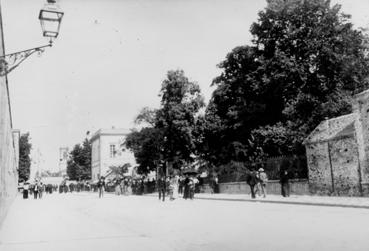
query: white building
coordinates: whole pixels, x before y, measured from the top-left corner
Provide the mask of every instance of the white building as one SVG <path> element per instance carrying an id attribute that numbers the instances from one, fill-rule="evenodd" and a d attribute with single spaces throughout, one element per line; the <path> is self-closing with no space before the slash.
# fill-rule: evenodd
<path id="1" fill-rule="evenodd" d="M 62 177 L 63 176 L 67 174 L 67 162 L 69 154 L 69 148 L 67 147 L 60 147 L 59 150 L 59 171 Z"/>
<path id="2" fill-rule="evenodd" d="M 126 163 L 130 163 L 132 167 L 136 165 L 134 156 L 132 152 L 122 147 L 122 143 L 123 143 L 129 131 L 125 129 L 101 129 L 96 132 L 91 138 L 92 154 L 91 164 L 92 172 L 92 180 L 93 182 L 97 181 L 100 176 L 106 176 L 109 172 L 111 166 L 118 166 L 122 165 Z"/>

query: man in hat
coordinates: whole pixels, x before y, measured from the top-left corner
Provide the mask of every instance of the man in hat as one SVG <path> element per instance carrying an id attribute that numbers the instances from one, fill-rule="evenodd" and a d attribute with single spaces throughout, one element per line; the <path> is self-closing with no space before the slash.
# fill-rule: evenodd
<path id="1" fill-rule="evenodd" d="M 250 187 L 251 194 L 251 198 L 254 199 L 255 197 L 255 184 L 256 186 L 258 182 L 257 173 L 255 170 L 250 170 L 252 171 L 248 172 L 246 181 L 247 183 Z"/>
<path id="2" fill-rule="evenodd" d="M 100 178 L 97 184 L 98 189 L 99 193 L 99 198 L 102 198 L 104 194 L 105 186 L 105 181 L 103 176 L 101 177 Z"/>

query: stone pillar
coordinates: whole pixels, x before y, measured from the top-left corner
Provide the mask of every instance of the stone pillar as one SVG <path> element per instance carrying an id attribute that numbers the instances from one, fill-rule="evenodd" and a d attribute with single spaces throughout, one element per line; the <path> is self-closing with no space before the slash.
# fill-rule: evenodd
<path id="1" fill-rule="evenodd" d="M 358 94 L 354 97 L 353 112 L 357 114 L 357 117 L 355 121 L 355 132 L 357 140 L 359 160 L 360 167 L 361 173 L 361 182 L 364 195 L 369 196 L 369 90 L 367 90 Z"/>

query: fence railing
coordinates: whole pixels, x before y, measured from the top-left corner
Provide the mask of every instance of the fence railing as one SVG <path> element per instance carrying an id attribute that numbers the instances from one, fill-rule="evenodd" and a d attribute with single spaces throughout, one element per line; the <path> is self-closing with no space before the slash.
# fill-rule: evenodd
<path id="1" fill-rule="evenodd" d="M 288 170 L 291 179 L 308 179 L 308 172 L 306 156 L 278 156 L 276 157 L 271 157 L 264 160 L 259 166 L 263 167 L 268 176 L 268 180 L 279 180 L 281 170 Z M 228 182 L 235 182 L 246 181 L 247 177 L 246 169 L 250 170 L 252 165 L 249 163 L 243 163 L 244 168 L 223 168 L 224 172 L 219 175 L 219 182 L 225 183 Z"/>

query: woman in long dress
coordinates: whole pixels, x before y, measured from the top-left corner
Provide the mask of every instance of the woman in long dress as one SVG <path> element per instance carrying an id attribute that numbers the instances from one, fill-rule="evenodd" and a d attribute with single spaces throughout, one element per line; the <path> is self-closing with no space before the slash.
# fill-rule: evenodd
<path id="1" fill-rule="evenodd" d="M 170 185 L 171 195 L 170 199 L 173 200 L 178 198 L 179 181 L 179 179 L 178 175 L 174 175 L 171 179 L 170 181 Z"/>

